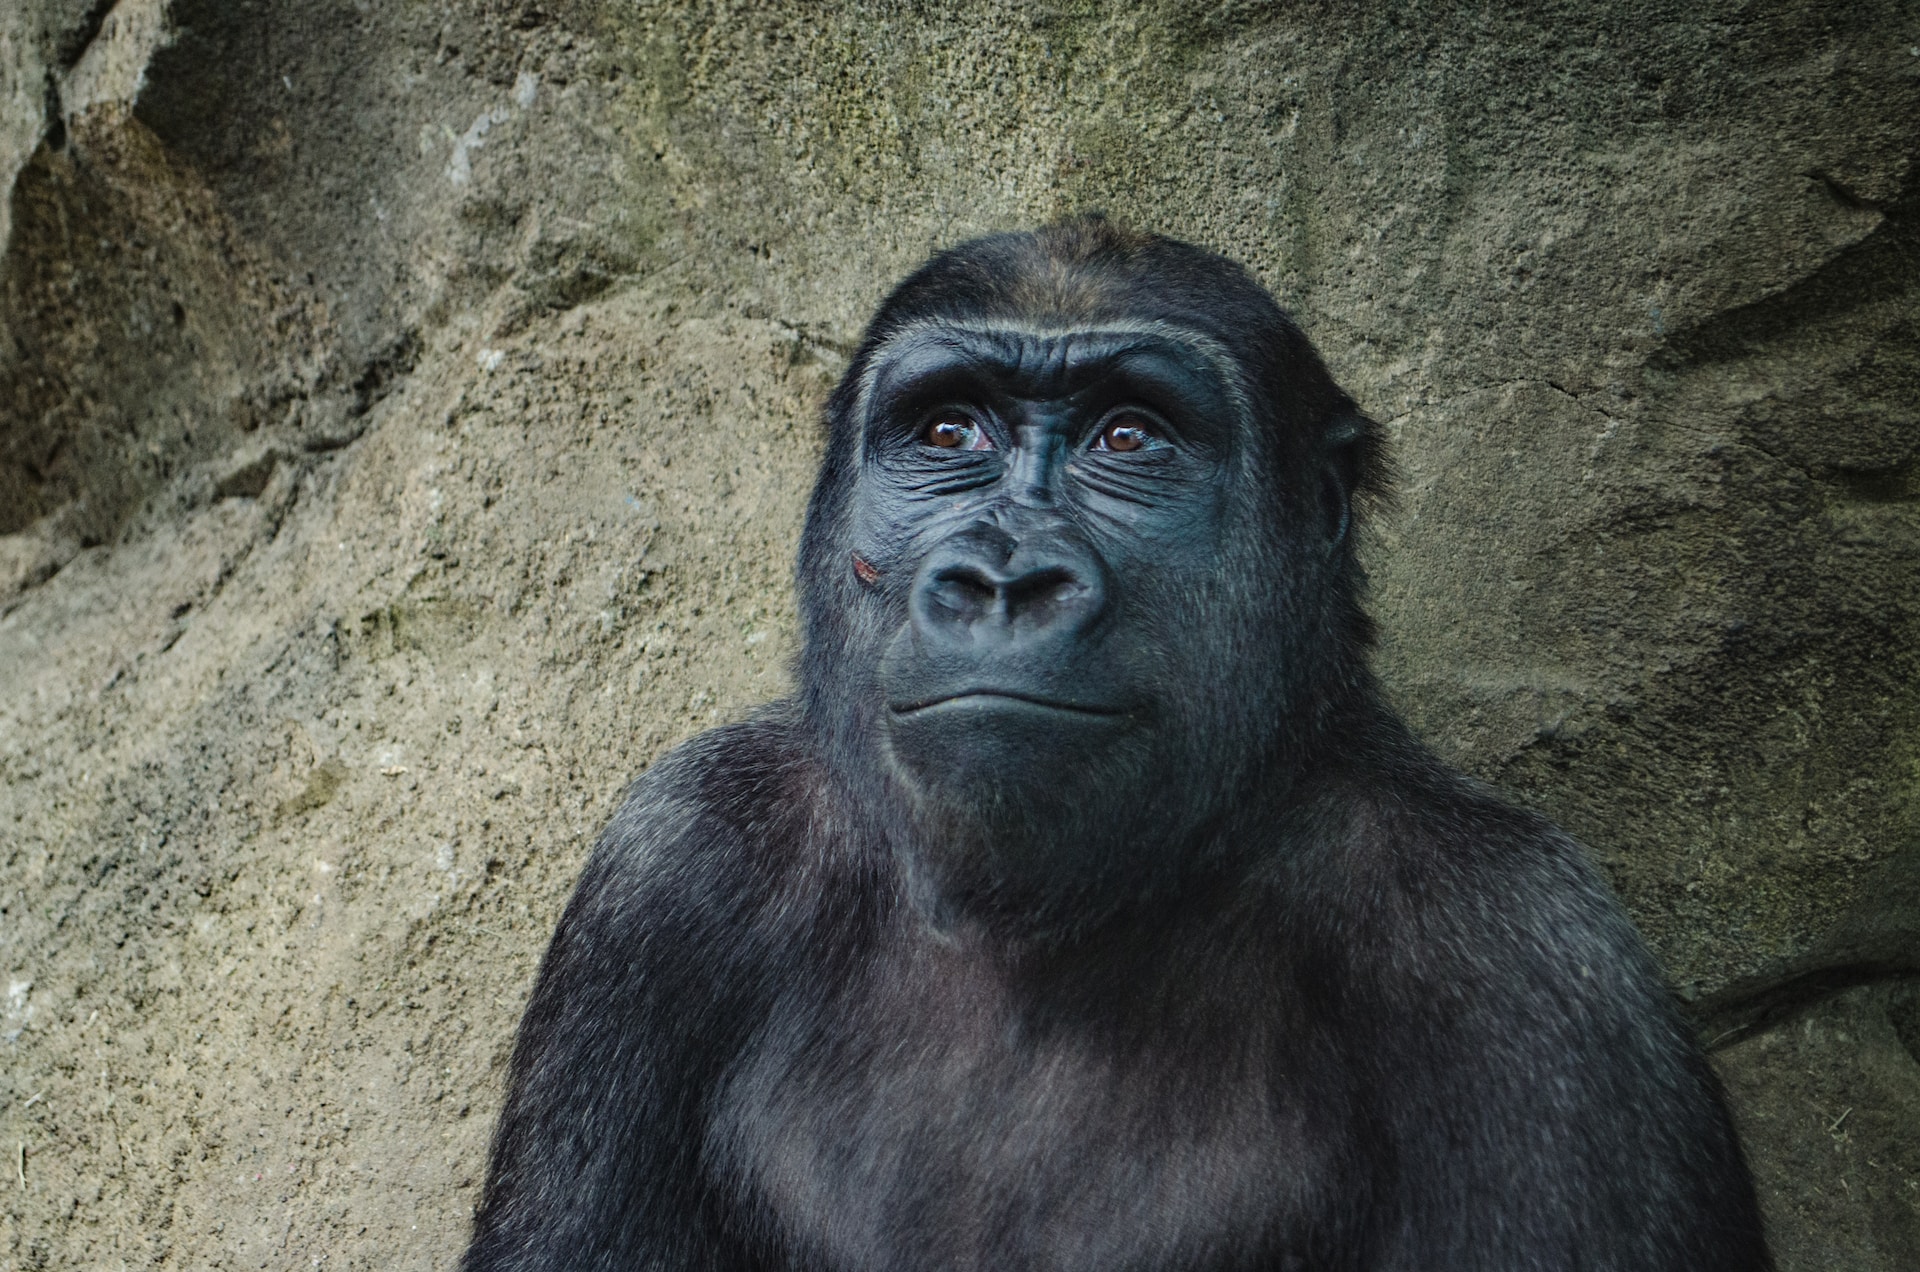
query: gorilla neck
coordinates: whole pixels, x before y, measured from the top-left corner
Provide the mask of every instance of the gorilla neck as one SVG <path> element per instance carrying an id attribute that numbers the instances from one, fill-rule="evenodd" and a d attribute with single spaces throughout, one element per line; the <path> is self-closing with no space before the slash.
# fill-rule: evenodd
<path id="1" fill-rule="evenodd" d="M 1281 739 L 1265 760 L 1215 784 L 1167 782 L 1154 797 L 1023 807 L 985 799 L 931 798 L 894 777 L 870 817 L 897 864 L 909 904 L 937 933 L 975 928 L 1017 945 L 1068 947 L 1093 942 L 1144 915 L 1159 914 L 1258 867 L 1286 848 L 1296 811 L 1314 800 L 1315 772 L 1347 750 L 1337 742 L 1350 718 L 1376 713 L 1363 708 L 1324 715 L 1310 748 L 1299 738 Z"/>

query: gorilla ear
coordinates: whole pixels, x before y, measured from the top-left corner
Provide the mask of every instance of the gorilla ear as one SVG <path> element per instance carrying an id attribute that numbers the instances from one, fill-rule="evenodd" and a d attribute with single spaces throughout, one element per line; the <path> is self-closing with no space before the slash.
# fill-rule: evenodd
<path id="1" fill-rule="evenodd" d="M 1323 527 L 1327 537 L 1326 547 L 1329 554 L 1337 549 L 1347 538 L 1352 523 L 1351 486 L 1337 463 L 1331 463 L 1323 470 L 1321 496 L 1323 512 Z"/>
<path id="2" fill-rule="evenodd" d="M 1377 423 L 1354 410 L 1340 414 L 1328 424 L 1322 438 L 1320 491 L 1328 553 L 1335 551 L 1350 537 L 1357 503 L 1371 504 L 1391 499 L 1383 437 Z"/>
<path id="3" fill-rule="evenodd" d="M 1320 486 L 1323 519 L 1321 524 L 1327 537 L 1327 550 L 1331 553 L 1346 541 L 1352 526 L 1354 497 L 1363 479 L 1363 447 L 1371 432 L 1362 420 L 1345 418 L 1334 423 L 1325 434 Z"/>

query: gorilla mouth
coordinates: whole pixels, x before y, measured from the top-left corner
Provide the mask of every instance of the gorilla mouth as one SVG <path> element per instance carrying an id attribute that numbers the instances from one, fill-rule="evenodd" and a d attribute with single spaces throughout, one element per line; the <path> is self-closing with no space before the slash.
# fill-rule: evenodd
<path id="1" fill-rule="evenodd" d="M 1063 701 L 1012 690 L 996 689 L 970 689 L 906 704 L 891 706 L 890 710 L 897 716 L 905 716 L 945 707 L 975 704 L 990 706 L 1009 704 L 1063 713 L 1099 718 L 1114 718 L 1125 714 L 1121 708 Z"/>

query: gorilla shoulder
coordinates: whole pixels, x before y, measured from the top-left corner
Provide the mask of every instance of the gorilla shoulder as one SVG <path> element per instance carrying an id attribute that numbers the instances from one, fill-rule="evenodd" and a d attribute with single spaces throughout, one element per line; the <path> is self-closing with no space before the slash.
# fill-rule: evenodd
<path id="1" fill-rule="evenodd" d="M 671 749 L 634 782 L 597 843 L 568 911 L 567 926 L 659 922 L 664 908 L 692 915 L 703 910 L 759 909 L 782 897 L 790 898 L 794 874 L 831 867 L 831 845 L 848 839 L 826 833 L 817 814 L 826 775 L 805 740 L 794 704 L 782 701 L 766 705 L 747 719 L 703 732 Z"/>

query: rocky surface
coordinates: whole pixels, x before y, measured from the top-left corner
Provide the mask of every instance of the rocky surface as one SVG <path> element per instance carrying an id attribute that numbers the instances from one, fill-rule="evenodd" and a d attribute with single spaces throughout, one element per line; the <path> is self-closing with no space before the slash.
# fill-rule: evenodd
<path id="1" fill-rule="evenodd" d="M 0 1267 L 448 1267 L 462 1244 L 516 1014 L 572 876 L 625 783 L 672 742 L 783 690 L 794 631 L 787 576 L 825 389 L 886 284 L 935 245 L 1092 206 L 1230 252 L 1262 274 L 1396 441 L 1404 494 L 1370 543 L 1385 677 L 1410 718 L 1445 755 L 1554 816 L 1593 847 L 1691 1004 L 1737 1104 L 1786 1268 L 1909 1269 L 1920 1261 L 1920 27 L 1909 4 L 1085 4 L 854 5 L 327 0 L 23 0 L 0 8 L 0 990 Z"/>

